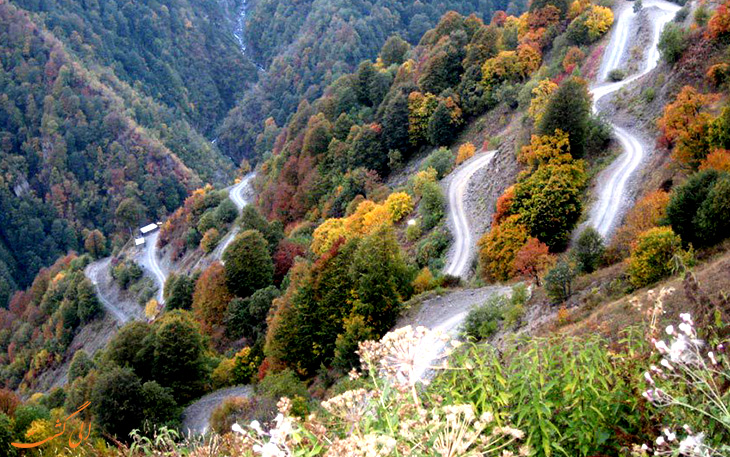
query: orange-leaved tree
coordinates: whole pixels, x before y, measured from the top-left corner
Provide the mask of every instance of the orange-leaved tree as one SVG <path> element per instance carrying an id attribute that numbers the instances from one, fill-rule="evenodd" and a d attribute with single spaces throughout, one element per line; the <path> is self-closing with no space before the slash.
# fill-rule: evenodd
<path id="1" fill-rule="evenodd" d="M 553 257 L 550 255 L 548 246 L 532 236 L 517 253 L 515 257 L 513 267 L 514 273 L 523 277 L 533 279 L 537 287 L 541 286 L 540 276 L 553 262 Z"/>
<path id="2" fill-rule="evenodd" d="M 490 232 L 484 235 L 479 242 L 479 261 L 484 279 L 488 281 L 504 281 L 510 279 L 513 273 L 513 265 L 516 255 L 526 242 L 528 238 L 528 231 L 518 215 L 513 215 L 498 225 L 493 226 Z"/>

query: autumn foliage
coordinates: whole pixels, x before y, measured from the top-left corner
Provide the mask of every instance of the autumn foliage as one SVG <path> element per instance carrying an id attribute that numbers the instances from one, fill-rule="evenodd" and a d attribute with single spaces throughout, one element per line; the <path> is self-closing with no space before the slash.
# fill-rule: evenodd
<path id="1" fill-rule="evenodd" d="M 623 224 L 616 232 L 611 245 L 612 250 L 623 257 L 628 255 L 632 245 L 638 238 L 640 234 L 647 231 L 652 228 L 657 227 L 666 215 L 666 208 L 669 202 L 670 195 L 662 190 L 658 190 L 647 195 L 638 201 L 631 210 L 628 211 Z"/>
<path id="2" fill-rule="evenodd" d="M 523 247 L 516 254 L 513 265 L 514 273 L 523 277 L 533 280 L 538 287 L 541 285 L 540 277 L 543 272 L 547 270 L 552 263 L 553 259 L 549 252 L 548 246 L 537 239 L 538 238 L 530 237 Z"/>

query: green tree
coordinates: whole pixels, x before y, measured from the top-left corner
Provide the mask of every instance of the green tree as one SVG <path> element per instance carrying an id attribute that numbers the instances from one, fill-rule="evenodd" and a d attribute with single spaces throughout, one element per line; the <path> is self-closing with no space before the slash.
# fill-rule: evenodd
<path id="1" fill-rule="evenodd" d="M 582 193 L 585 183 L 585 175 L 582 162 L 575 163 L 551 164 L 541 166 L 529 177 L 515 186 L 515 194 L 512 210 L 521 215 L 521 221 L 528 229 L 531 235 L 537 238 L 549 246 L 553 252 L 561 250 L 566 246 L 571 232 L 580 217 L 582 209 Z"/>
<path id="2" fill-rule="evenodd" d="M 360 364 L 359 357 L 357 353 L 359 342 L 376 339 L 377 337 L 372 328 L 367 324 L 362 316 L 357 315 L 344 319 L 344 332 L 337 336 L 335 344 L 335 350 L 333 366 L 342 373 L 346 373 L 355 368 L 360 369 Z"/>
<path id="3" fill-rule="evenodd" d="M 708 193 L 706 198 L 698 210 L 696 215 L 695 224 L 697 228 L 697 235 L 702 245 L 711 246 L 722 241 L 730 236 L 730 174 L 722 173 Z"/>
<path id="4" fill-rule="evenodd" d="M 585 273 L 591 273 L 597 269 L 605 251 L 604 241 L 602 236 L 592 227 L 588 227 L 582 232 L 577 241 L 574 250 L 579 270 Z"/>
<path id="5" fill-rule="evenodd" d="M 576 274 L 576 268 L 568 259 L 561 259 L 556 264 L 544 277 L 545 288 L 549 298 L 557 302 L 561 303 L 567 300 L 573 293 L 573 284 Z"/>
<path id="6" fill-rule="evenodd" d="M 451 112 L 444 102 L 440 101 L 428 123 L 428 135 L 430 143 L 434 145 L 450 145 L 457 133 L 457 127 L 453 121 Z"/>
<path id="7" fill-rule="evenodd" d="M 232 222 L 235 221 L 239 214 L 236 206 L 230 198 L 226 198 L 219 204 L 214 213 L 215 221 L 218 226 L 223 226 Z"/>
<path id="8" fill-rule="evenodd" d="M 279 291 L 274 285 L 258 290 L 249 298 L 237 298 L 231 301 L 228 307 L 226 322 L 226 331 L 229 337 L 234 339 L 245 338 L 255 342 L 264 337 L 266 332 L 266 319 L 274 299 L 279 297 Z"/>
<path id="9" fill-rule="evenodd" d="M 409 298 L 412 292 L 411 283 L 414 275 L 405 262 L 403 255 L 392 228 L 385 226 L 361 241 L 354 256 L 350 271 L 354 287 L 354 300 L 353 313 L 363 317 L 368 326 L 371 326 L 377 335 L 382 335 L 393 326 L 398 315 L 398 308 L 401 302 Z"/>
<path id="10" fill-rule="evenodd" d="M 662 57 L 667 63 L 672 64 L 676 63 L 681 57 L 688 45 L 688 41 L 685 30 L 681 24 L 671 22 L 666 24 L 662 31 L 658 45 L 658 48 Z"/>
<path id="11" fill-rule="evenodd" d="M 673 232 L 671 228 L 665 227 L 659 227 L 648 230 L 640 235 L 629 259 L 629 266 L 628 270 L 632 284 L 637 288 L 643 287 L 654 283 L 672 274 L 676 255 L 688 259 L 687 254 L 682 251 L 680 237 Z"/>
<path id="12" fill-rule="evenodd" d="M 666 210 L 667 218 L 674 232 L 687 244 L 691 243 L 698 246 L 703 244 L 702 230 L 697 225 L 698 219 L 697 215 L 721 175 L 720 173 L 714 170 L 706 170 L 694 174 L 683 184 L 673 192 Z"/>
<path id="13" fill-rule="evenodd" d="M 205 363 L 205 344 L 199 327 L 187 311 L 175 310 L 165 314 L 156 322 L 153 372 L 154 378 L 161 386 L 171 388 L 175 400 L 183 404 L 203 393 L 209 377 L 209 371 Z"/>
<path id="14" fill-rule="evenodd" d="M 377 71 L 371 61 L 363 61 L 359 66 L 356 74 L 354 88 L 359 102 L 368 106 L 372 106 L 370 90 L 372 82 L 376 75 Z"/>
<path id="15" fill-rule="evenodd" d="M 170 389 L 162 387 L 156 381 L 148 381 L 143 384 L 141 388 L 141 399 L 143 410 L 143 416 L 145 421 L 149 427 L 159 427 L 166 424 L 172 424 L 179 417 L 179 409 Z"/>
<path id="16" fill-rule="evenodd" d="M 224 253 L 223 258 L 225 270 L 226 282 L 230 291 L 240 297 L 247 297 L 251 295 L 257 290 L 264 288 L 272 284 L 273 280 L 274 267 L 272 259 L 269 253 L 268 244 L 260 232 L 253 230 L 247 230 L 237 236 Z"/>
<path id="17" fill-rule="evenodd" d="M 84 243 L 84 247 L 91 256 L 96 259 L 103 257 L 107 253 L 106 244 L 106 239 L 102 233 L 98 230 L 91 230 L 87 235 Z"/>
<path id="18" fill-rule="evenodd" d="M 83 378 L 96 366 L 85 350 L 81 349 L 75 352 L 68 369 L 68 382 L 71 383 L 78 378 Z"/>
<path id="19" fill-rule="evenodd" d="M 425 182 L 422 187 L 422 195 L 419 207 L 419 212 L 423 219 L 422 225 L 424 230 L 430 230 L 438 224 L 444 218 L 445 198 L 440 186 L 437 182 Z"/>
<path id="20" fill-rule="evenodd" d="M 280 221 L 274 221 L 270 222 L 265 219 L 254 205 L 246 205 L 243 209 L 239 218 L 239 224 L 241 231 L 252 230 L 256 230 L 262 234 L 268 243 L 270 252 L 273 255 L 280 242 L 284 237 L 283 227 Z"/>
<path id="21" fill-rule="evenodd" d="M 403 152 L 410 152 L 408 99 L 405 94 L 399 91 L 386 105 L 382 120 L 384 145 L 389 150 L 397 150 Z"/>
<path id="22" fill-rule="evenodd" d="M 377 172 L 383 177 L 387 171 L 388 159 L 388 155 L 382 143 L 382 130 L 380 126 L 364 126 L 355 137 L 351 147 L 349 163 L 352 168 L 363 167 Z"/>
<path id="23" fill-rule="evenodd" d="M 390 36 L 383 46 L 380 53 L 380 58 L 384 66 L 399 65 L 405 61 L 406 55 L 410 49 L 410 45 L 397 34 Z"/>
<path id="24" fill-rule="evenodd" d="M 123 368 L 130 368 L 140 377 L 144 380 L 151 379 L 152 373 L 151 373 L 154 362 L 154 334 L 152 333 L 150 325 L 144 322 L 132 322 L 121 328 L 108 344 L 104 358 Z"/>
<path id="25" fill-rule="evenodd" d="M 115 214 L 116 218 L 124 227 L 128 228 L 131 234 L 133 227 L 138 226 L 144 214 L 145 210 L 141 203 L 134 197 L 129 197 L 122 200 L 116 210 Z"/>
<path id="26" fill-rule="evenodd" d="M 588 91 L 586 82 L 576 77 L 571 77 L 562 83 L 558 89 L 551 97 L 539 126 L 539 132 L 543 135 L 554 135 L 556 130 L 561 130 L 568 133 L 569 137 L 571 154 L 578 159 L 584 156 L 591 115 L 591 96 Z"/>
<path id="27" fill-rule="evenodd" d="M 13 420 L 4 413 L 0 413 L 0 448 L 4 449 L 7 457 L 15 457 L 17 454 L 17 448 L 13 447 L 10 443 L 16 441 L 14 440 L 13 431 L 14 425 Z"/>
<path id="28" fill-rule="evenodd" d="M 179 309 L 190 310 L 193 303 L 193 296 L 195 288 L 195 281 L 187 275 L 180 275 L 170 274 L 165 283 L 164 295 L 165 301 L 165 305 L 168 310 Z"/>
<path id="29" fill-rule="evenodd" d="M 131 370 L 127 368 L 113 367 L 98 377 L 93 389 L 91 399 L 92 408 L 96 421 L 103 431 L 124 441 L 133 428 L 140 428 L 144 415 L 142 393 L 142 384 L 139 377 Z"/>
<path id="30" fill-rule="evenodd" d="M 102 307 L 96 295 L 94 287 L 88 279 L 81 280 L 76 287 L 76 292 L 77 312 L 79 320 L 83 324 L 90 322 L 91 320 L 102 312 Z"/>

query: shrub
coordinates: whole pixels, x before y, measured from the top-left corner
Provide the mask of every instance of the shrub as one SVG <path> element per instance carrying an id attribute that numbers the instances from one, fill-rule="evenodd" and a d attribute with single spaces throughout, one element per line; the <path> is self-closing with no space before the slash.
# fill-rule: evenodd
<path id="1" fill-rule="evenodd" d="M 205 212 L 200 218 L 196 227 L 199 233 L 204 233 L 213 228 L 222 228 L 218 223 L 215 210 L 212 209 Z"/>
<path id="2" fill-rule="evenodd" d="M 422 217 L 424 230 L 429 230 L 436 226 L 444 217 L 445 198 L 442 190 L 438 183 L 434 182 L 427 182 L 422 189 L 422 197 L 420 203 L 419 211 Z"/>
<path id="3" fill-rule="evenodd" d="M 235 385 L 234 374 L 235 360 L 233 359 L 224 358 L 213 371 L 211 375 L 211 381 L 214 389 L 219 389 L 230 386 Z"/>
<path id="4" fill-rule="evenodd" d="M 233 379 L 236 384 L 246 384 L 250 383 L 254 376 L 258 371 L 258 367 L 261 361 L 259 357 L 252 353 L 251 348 L 247 347 L 242 349 L 235 355 L 234 360 Z"/>
<path id="5" fill-rule="evenodd" d="M 413 211 L 413 202 L 411 196 L 404 192 L 397 192 L 392 194 L 386 199 L 385 204 L 390 216 L 392 222 L 398 222 Z"/>
<path id="6" fill-rule="evenodd" d="M 308 393 L 305 385 L 291 369 L 286 369 L 280 372 L 268 374 L 257 386 L 257 392 L 264 396 L 277 401 L 282 397 L 293 398 L 297 396 L 304 398 L 308 398 Z"/>
<path id="7" fill-rule="evenodd" d="M 431 289 L 434 287 L 434 279 L 432 274 L 428 267 L 424 267 L 419 273 L 413 282 L 413 286 L 415 294 L 419 294 Z"/>
<path id="8" fill-rule="evenodd" d="M 433 183 L 437 181 L 437 171 L 432 168 L 428 168 L 417 173 L 411 179 L 411 185 L 413 192 L 417 197 L 421 197 L 423 193 L 423 188 L 429 183 Z"/>
<path id="9" fill-rule="evenodd" d="M 216 247 L 221 240 L 221 236 L 219 232 L 216 228 L 212 228 L 205 232 L 205 233 L 200 243 L 201 248 L 206 254 L 210 254 Z"/>
<path id="10" fill-rule="evenodd" d="M 263 400 L 256 397 L 232 397 L 224 400 L 219 406 L 215 408 L 211 414 L 210 419 L 211 428 L 217 433 L 222 435 L 230 432 L 231 428 L 234 423 L 249 423 L 254 420 L 266 422 L 271 421 L 274 416 L 276 402 L 269 399 Z"/>
<path id="11" fill-rule="evenodd" d="M 623 80 L 626 76 L 626 72 L 622 69 L 612 69 L 608 74 L 608 80 L 614 82 Z"/>
<path id="12" fill-rule="evenodd" d="M 560 259 L 557 263 L 545 276 L 544 281 L 547 294 L 550 299 L 559 302 L 565 302 L 573 293 L 572 287 L 573 281 L 576 275 L 576 268 L 568 259 Z"/>
<path id="13" fill-rule="evenodd" d="M 505 328 L 515 328 L 519 325 L 523 318 L 525 313 L 524 305 L 526 304 L 528 297 L 527 287 L 523 284 L 518 284 L 512 287 L 512 293 L 510 298 L 509 305 L 504 311 L 503 314 L 504 324 Z"/>
<path id="14" fill-rule="evenodd" d="M 431 154 L 426 158 L 421 166 L 421 172 L 432 168 L 436 171 L 437 175 L 436 174 L 437 179 L 441 179 L 452 170 L 454 162 L 454 157 L 452 152 L 448 148 L 442 147 L 431 153 Z"/>
<path id="15" fill-rule="evenodd" d="M 688 42 L 686 34 L 682 26 L 676 23 L 667 23 L 662 31 L 658 45 L 659 50 L 663 59 L 670 64 L 676 63 L 680 58 L 688 46 Z"/>
<path id="16" fill-rule="evenodd" d="M 657 227 L 641 234 L 638 239 L 629 259 L 629 265 L 628 272 L 632 283 L 637 289 L 654 283 L 672 274 L 674 267 L 675 256 L 687 257 L 682 250 L 680 237 L 673 232 L 671 228 L 665 227 Z"/>
<path id="17" fill-rule="evenodd" d="M 421 225 L 418 220 L 414 220 L 413 223 L 409 223 L 406 230 L 406 238 L 408 242 L 413 242 L 417 240 L 421 237 L 422 233 Z"/>
<path id="18" fill-rule="evenodd" d="M 424 267 L 428 265 L 434 260 L 439 259 L 448 247 L 451 237 L 448 231 L 441 227 L 434 230 L 424 239 L 418 244 L 416 255 L 416 261 L 419 266 Z"/>
<path id="19" fill-rule="evenodd" d="M 504 296 L 495 294 L 491 297 L 483 304 L 469 311 L 464 323 L 463 330 L 466 336 L 476 341 L 480 341 L 488 338 L 498 331 L 502 318 L 503 311 L 508 304 L 507 300 Z"/>
<path id="20" fill-rule="evenodd" d="M 468 142 L 462 145 L 461 145 L 458 151 L 455 161 L 456 166 L 457 166 L 474 156 L 476 149 L 472 143 Z"/>
<path id="21" fill-rule="evenodd" d="M 574 253 L 576 257 L 578 269 L 582 272 L 587 273 L 591 273 L 597 269 L 601 261 L 605 251 L 603 238 L 593 227 L 589 227 L 582 232 L 577 241 L 574 249 Z"/>
<path id="22" fill-rule="evenodd" d="M 154 320 L 157 316 L 159 312 L 159 304 L 157 300 L 153 298 L 146 303 L 145 308 L 145 317 L 149 320 Z"/>

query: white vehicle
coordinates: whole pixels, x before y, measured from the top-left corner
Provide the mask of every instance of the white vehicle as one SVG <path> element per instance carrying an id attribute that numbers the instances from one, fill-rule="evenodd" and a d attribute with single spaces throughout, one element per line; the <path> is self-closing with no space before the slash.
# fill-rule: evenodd
<path id="1" fill-rule="evenodd" d="M 157 223 L 153 223 L 139 229 L 140 232 L 142 236 L 145 236 L 159 229 L 159 225 Z"/>

